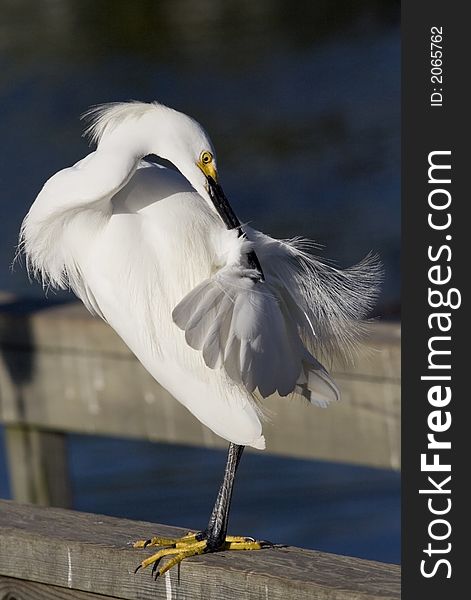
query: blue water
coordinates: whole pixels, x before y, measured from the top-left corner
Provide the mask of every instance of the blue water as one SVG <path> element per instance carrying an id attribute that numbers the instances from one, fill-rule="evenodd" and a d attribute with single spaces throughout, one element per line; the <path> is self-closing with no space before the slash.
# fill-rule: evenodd
<path id="1" fill-rule="evenodd" d="M 371 250 L 380 254 L 385 266 L 385 282 L 378 313 L 398 316 L 400 304 L 399 268 L 400 190 L 400 42 L 396 0 L 345 2 L 192 2 L 158 2 L 118 0 L 0 1 L 2 52 L 0 58 L 0 127 L 3 149 L 0 159 L 0 290 L 37 298 L 43 294 L 39 286 L 30 284 L 22 269 L 10 270 L 21 220 L 44 181 L 55 171 L 78 160 L 89 151 L 78 117 L 88 106 L 101 102 L 132 99 L 159 100 L 196 117 L 207 129 L 216 145 L 223 186 L 241 220 L 278 237 L 306 235 L 326 246 L 323 255 L 345 266 L 356 261 Z M 260 453 L 243 456 L 230 524 L 233 531 L 292 544 L 387 561 L 399 562 L 399 476 L 395 473 L 365 468 L 279 458 Z M 221 452 L 134 442 L 69 436 L 69 453 L 74 485 L 74 505 L 79 509 L 199 528 L 205 525 L 222 473 L 225 458 Z M 6 473 L 0 452 L 0 496 L 9 496 Z"/>

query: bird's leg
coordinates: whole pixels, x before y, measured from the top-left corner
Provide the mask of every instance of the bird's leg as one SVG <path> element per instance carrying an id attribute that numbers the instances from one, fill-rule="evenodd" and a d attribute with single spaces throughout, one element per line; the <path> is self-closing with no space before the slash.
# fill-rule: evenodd
<path id="1" fill-rule="evenodd" d="M 167 546 L 143 561 L 136 570 L 153 564 L 153 571 L 157 577 L 186 558 L 191 556 L 223 550 L 256 550 L 273 545 L 268 542 L 257 541 L 249 537 L 226 535 L 234 482 L 236 473 L 244 448 L 243 446 L 230 443 L 224 477 L 207 527 L 204 531 L 197 533 L 190 533 L 179 539 L 155 537 L 145 541 L 135 542 L 134 547 L 141 548 L 152 546 Z M 158 565 L 161 559 L 168 556 L 172 557 L 164 566 L 158 569 Z"/>
<path id="2" fill-rule="evenodd" d="M 232 497 L 233 487 L 238 466 L 244 450 L 244 446 L 230 443 L 228 453 L 223 481 L 219 489 L 215 504 L 206 530 L 197 536 L 197 539 L 206 539 L 208 544 L 208 549 L 216 550 L 221 549 L 225 542 L 226 538 L 228 519 Z"/>

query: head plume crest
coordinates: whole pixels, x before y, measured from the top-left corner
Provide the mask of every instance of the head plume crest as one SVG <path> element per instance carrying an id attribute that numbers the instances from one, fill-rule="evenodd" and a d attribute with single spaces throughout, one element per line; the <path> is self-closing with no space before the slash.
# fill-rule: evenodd
<path id="1" fill-rule="evenodd" d="M 81 115 L 81 119 L 87 123 L 83 136 L 88 138 L 90 144 L 98 144 L 103 137 L 111 132 L 120 124 L 129 119 L 138 119 L 144 115 L 156 110 L 157 108 L 171 110 L 157 102 L 148 103 L 137 101 L 129 101 L 127 102 L 118 102 L 106 103 L 93 106 Z"/>

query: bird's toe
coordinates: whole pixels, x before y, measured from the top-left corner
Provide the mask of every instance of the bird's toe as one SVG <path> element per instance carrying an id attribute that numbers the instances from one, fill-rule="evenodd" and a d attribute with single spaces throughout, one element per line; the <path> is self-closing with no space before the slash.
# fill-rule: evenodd
<path id="1" fill-rule="evenodd" d="M 212 538 L 210 533 L 204 532 L 189 533 L 181 538 L 170 538 L 154 537 L 147 540 L 139 540 L 132 545 L 136 548 L 145 548 L 158 546 L 162 548 L 142 561 L 136 569 L 135 574 L 142 568 L 146 568 L 152 565 L 151 573 L 156 579 L 185 559 L 194 556 L 228 550 L 259 550 L 263 548 L 269 548 L 275 546 L 270 542 L 257 540 L 252 537 L 244 536 L 226 536 L 222 541 Z M 169 559 L 163 566 L 159 567 L 160 563 L 163 558 Z"/>

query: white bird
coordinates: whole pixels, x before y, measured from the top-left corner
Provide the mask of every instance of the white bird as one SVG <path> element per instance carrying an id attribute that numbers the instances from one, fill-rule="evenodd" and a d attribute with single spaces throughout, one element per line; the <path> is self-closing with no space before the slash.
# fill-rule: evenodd
<path id="1" fill-rule="evenodd" d="M 310 243 L 304 240 L 276 240 L 240 224 L 218 182 L 216 154 L 208 135 L 196 120 L 158 103 L 131 102 L 102 105 L 85 113 L 90 122 L 86 132 L 98 147 L 81 161 L 55 174 L 46 182 L 24 220 L 19 241 L 31 273 L 54 288 L 71 288 L 91 312 L 105 320 L 119 335 L 153 377 L 213 432 L 230 442 L 226 473 L 207 529 L 176 542 L 154 538 L 136 546 L 168 544 L 173 546 L 152 556 L 141 565 L 157 564 L 162 555 L 175 555 L 156 575 L 190 555 L 227 548 L 259 548 L 261 544 L 250 539 L 226 537 L 233 480 L 244 446 L 264 449 L 260 397 L 296 395 L 323 407 L 340 396 L 336 385 L 316 357 L 332 349 L 351 349 L 358 338 L 360 321 L 367 315 L 378 290 L 379 266 L 372 256 L 344 271 L 325 265 L 309 253 Z M 144 160 L 150 154 L 172 162 L 178 171 Z"/>

